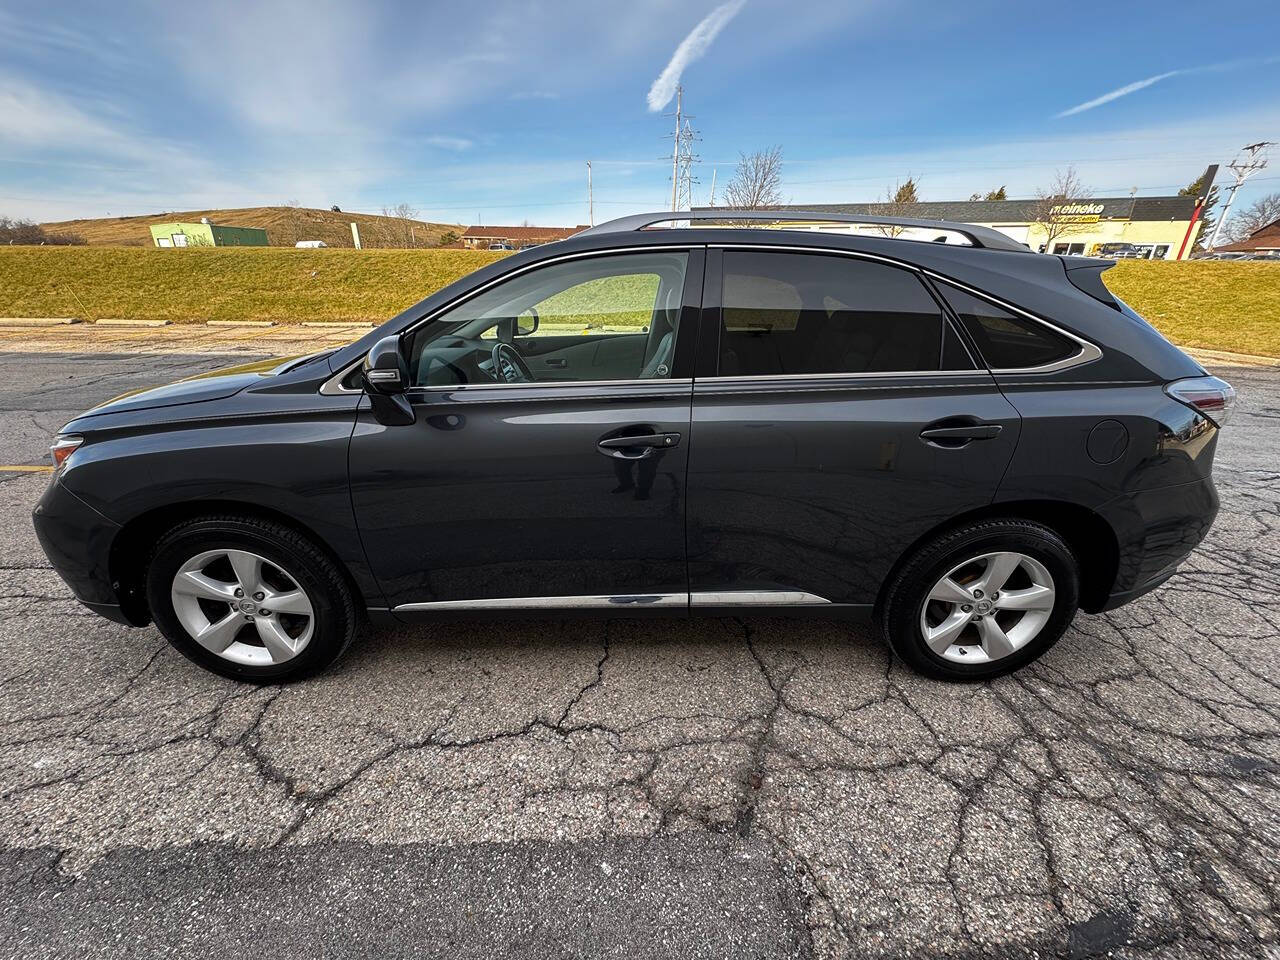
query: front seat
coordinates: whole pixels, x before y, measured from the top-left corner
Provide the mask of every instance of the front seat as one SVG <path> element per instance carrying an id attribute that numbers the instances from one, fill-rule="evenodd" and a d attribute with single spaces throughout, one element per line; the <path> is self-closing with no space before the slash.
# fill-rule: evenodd
<path id="1" fill-rule="evenodd" d="M 654 335 L 660 335 L 656 346 L 638 375 L 638 379 L 653 379 L 669 377 L 675 338 L 675 329 L 672 321 L 678 314 L 681 295 L 681 289 L 673 287 L 668 293 L 666 306 L 655 310 L 653 315 L 650 343 Z"/>
<path id="2" fill-rule="evenodd" d="M 642 369 L 639 375 L 638 379 L 652 379 L 668 377 L 670 373 L 670 366 L 676 331 L 669 329 L 662 336 L 653 354 Z"/>

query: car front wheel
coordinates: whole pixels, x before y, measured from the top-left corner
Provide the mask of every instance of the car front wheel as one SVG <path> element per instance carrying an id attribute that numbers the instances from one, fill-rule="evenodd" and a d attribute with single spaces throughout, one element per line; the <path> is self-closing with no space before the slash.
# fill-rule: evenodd
<path id="1" fill-rule="evenodd" d="M 925 674 L 946 680 L 981 680 L 1010 672 L 1039 657 L 1062 636 L 1078 608 L 1079 576 L 1076 560 L 1067 544 L 1052 529 L 1037 523 L 1011 519 L 978 522 L 950 532 L 923 546 L 912 556 L 889 585 L 881 611 L 881 627 L 898 657 Z"/>
<path id="2" fill-rule="evenodd" d="M 169 642 L 192 661 L 223 676 L 254 682 L 281 682 L 297 679 L 325 668 L 345 650 L 354 635 L 356 619 L 350 590 L 334 562 L 309 539 L 283 525 L 248 517 L 225 516 L 194 519 L 170 529 L 156 544 L 147 573 L 147 595 L 154 620 Z"/>

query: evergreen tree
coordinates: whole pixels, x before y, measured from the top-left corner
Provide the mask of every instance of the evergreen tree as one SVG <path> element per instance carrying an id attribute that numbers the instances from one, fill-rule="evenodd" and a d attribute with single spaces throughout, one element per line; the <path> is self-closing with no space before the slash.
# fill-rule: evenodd
<path id="1" fill-rule="evenodd" d="M 1217 218 L 1212 215 L 1219 201 L 1217 186 L 1212 186 L 1209 191 L 1201 216 L 1202 225 L 1193 248 L 1194 251 L 1200 251 L 1205 249 L 1209 238 L 1212 234 L 1215 227 Z M 1189 196 L 1196 198 L 1201 197 L 1204 174 L 1178 192 L 1178 196 Z"/>

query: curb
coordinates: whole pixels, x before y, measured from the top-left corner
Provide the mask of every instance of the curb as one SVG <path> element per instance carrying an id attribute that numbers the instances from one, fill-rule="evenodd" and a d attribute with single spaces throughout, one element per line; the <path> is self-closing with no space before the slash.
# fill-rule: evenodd
<path id="1" fill-rule="evenodd" d="M 21 317 L 0 318 L 0 326 L 28 326 L 33 327 L 56 326 L 75 324 L 81 321 L 77 318 Z"/>
<path id="2" fill-rule="evenodd" d="M 118 318 L 103 318 L 95 321 L 94 326 L 100 325 L 128 327 L 159 327 L 169 325 L 172 321 L 165 319 L 140 319 Z"/>
<path id="3" fill-rule="evenodd" d="M 1272 367 L 1280 367 L 1280 358 L 1260 355 L 1255 355 L 1213 350 L 1191 347 L 1182 347 L 1186 352 L 1197 358 L 1205 358 L 1211 360 Z"/>
<path id="4" fill-rule="evenodd" d="M 368 322 L 362 322 L 358 321 L 350 322 L 320 321 L 303 321 L 301 326 L 310 328 L 331 329 L 349 329 L 353 328 L 370 329 L 374 328 L 375 324 Z"/>
<path id="5" fill-rule="evenodd" d="M 276 325 L 274 321 L 232 320 L 208 320 L 205 325 L 219 327 L 246 327 L 263 328 L 272 327 Z"/>

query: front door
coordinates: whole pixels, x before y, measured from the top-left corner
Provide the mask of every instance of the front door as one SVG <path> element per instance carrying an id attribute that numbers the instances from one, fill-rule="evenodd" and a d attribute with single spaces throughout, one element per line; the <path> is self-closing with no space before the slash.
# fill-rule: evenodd
<path id="1" fill-rule="evenodd" d="M 460 608 L 530 609 L 593 608 L 605 613 L 687 604 L 684 533 L 685 479 L 690 440 L 691 372 L 702 283 L 702 251 L 694 248 L 635 251 L 567 258 L 524 270 L 428 320 L 402 338 L 411 375 L 414 424 L 385 427 L 363 403 L 350 449 L 351 490 L 360 531 L 372 570 L 394 610 L 403 616 Z"/>
<path id="2" fill-rule="evenodd" d="M 727 248 L 709 253 L 704 339 L 718 342 L 718 350 L 699 349 L 708 362 L 696 379 L 689 481 L 689 565 L 693 607 L 758 605 L 870 607 L 897 558 L 919 538 L 950 518 L 990 503 L 1016 444 L 1021 421 L 986 369 L 979 368 L 930 289 L 915 271 L 876 260 L 841 255 Z"/>

